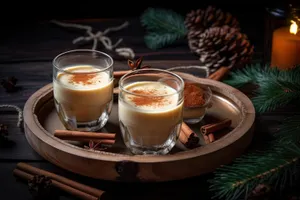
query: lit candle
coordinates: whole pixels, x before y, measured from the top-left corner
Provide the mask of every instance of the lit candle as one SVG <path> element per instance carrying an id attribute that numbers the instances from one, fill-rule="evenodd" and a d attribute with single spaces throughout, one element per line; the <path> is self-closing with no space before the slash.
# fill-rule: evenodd
<path id="1" fill-rule="evenodd" d="M 300 32 L 298 32 L 298 28 L 297 24 L 293 21 L 290 21 L 293 23 L 288 27 L 284 27 L 277 29 L 273 32 L 272 50 L 271 61 L 271 66 L 273 67 L 277 67 L 280 69 L 290 69 L 294 67 L 296 65 L 300 65 Z"/>

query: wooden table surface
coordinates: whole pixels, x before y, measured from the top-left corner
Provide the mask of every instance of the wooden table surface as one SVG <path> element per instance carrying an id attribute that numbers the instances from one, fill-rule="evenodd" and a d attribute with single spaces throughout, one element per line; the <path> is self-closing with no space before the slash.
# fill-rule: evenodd
<path id="1" fill-rule="evenodd" d="M 136 199 L 190 199 L 198 197 L 200 199 L 209 199 L 211 195 L 208 191 L 208 184 L 206 181 L 214 175 L 209 174 L 184 180 L 164 183 L 119 183 L 93 179 L 77 175 L 57 167 L 40 157 L 29 145 L 22 130 L 16 126 L 17 119 L 17 115 L 15 111 L 10 109 L 0 109 L 0 123 L 7 124 L 9 128 L 9 139 L 13 142 L 9 147 L 0 147 L 0 199 L 31 199 L 26 183 L 20 182 L 13 177 L 12 172 L 18 162 L 25 162 L 61 175 L 106 191 L 105 199 L 114 199 L 118 197 Z M 78 36 L 78 32 L 74 32 L 59 28 L 47 23 L 40 23 L 26 26 L 19 33 L 13 32 L 12 37 L 6 39 L 5 44 L 0 46 L 0 75 L 2 79 L 12 76 L 15 76 L 18 80 L 17 84 L 23 88 L 14 93 L 8 93 L 2 88 L 0 88 L 0 104 L 9 104 L 18 106 L 22 108 L 29 97 L 36 91 L 52 81 L 52 66 L 51 62 L 54 56 L 63 51 L 80 47 L 71 44 L 72 39 Z M 158 68 L 166 68 L 174 66 L 198 64 L 197 58 L 190 53 L 185 41 L 181 41 L 175 47 L 169 47 L 163 50 L 157 52 L 148 50 L 143 43 L 141 32 L 138 34 L 131 30 L 132 35 L 125 31 L 121 33 L 124 37 L 124 41 L 133 48 L 134 48 L 138 55 L 144 55 L 144 62 Z M 293 114 L 292 110 L 283 109 L 278 111 L 257 116 L 256 129 L 258 134 L 257 138 L 272 131 L 276 124 L 287 116 Z M 115 70 L 127 69 L 127 60 L 116 60 L 114 67 Z M 61 199 L 75 199 L 66 194 L 62 194 Z M 99 28 L 107 26 L 106 21 L 99 25 Z M 90 48 L 92 45 L 86 45 L 85 48 Z M 258 58 L 261 54 L 257 52 Z M 115 24 L 120 24 L 118 20 Z M 134 26 L 138 29 L 142 28 Z"/>

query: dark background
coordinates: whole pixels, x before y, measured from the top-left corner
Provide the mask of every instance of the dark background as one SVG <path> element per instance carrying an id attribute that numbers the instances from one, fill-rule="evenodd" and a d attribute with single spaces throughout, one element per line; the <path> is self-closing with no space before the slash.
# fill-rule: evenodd
<path id="1" fill-rule="evenodd" d="M 74 48 L 71 43 L 72 39 L 79 36 L 77 34 L 44 22 L 54 19 L 63 20 L 118 18 L 122 22 L 128 18 L 138 19 L 147 7 L 169 8 L 183 15 L 193 9 L 204 8 L 208 5 L 213 5 L 229 12 L 239 20 L 242 30 L 247 34 L 254 45 L 257 58 L 260 59 L 263 51 L 264 41 L 269 38 L 264 38 L 266 7 L 287 6 L 290 1 L 278 1 L 264 4 L 263 0 L 243 1 L 236 2 L 232 0 L 227 0 L 225 4 L 214 1 L 197 1 L 187 0 L 175 2 L 133 1 L 87 1 L 52 1 L 48 0 L 38 1 L 31 1 L 2 1 L 0 15 L 1 22 L 0 29 L 0 77 L 14 75 L 18 77 L 21 84 L 24 88 L 22 92 L 14 95 L 4 93 L 0 93 L 0 104 L 9 103 L 22 107 L 30 95 L 38 89 L 51 81 L 51 60 L 54 56 L 68 48 Z M 113 190 L 117 186 L 113 183 L 93 181 L 64 171 L 39 158 L 30 148 L 25 138 L 20 136 L 21 132 L 15 127 L 11 137 L 18 143 L 14 149 L 1 150 L 0 175 L 0 199 L 29 199 L 26 185 L 16 182 L 11 173 L 18 161 L 30 162 L 36 166 L 62 174 L 69 178 L 107 190 Z M 202 182 L 197 178 L 153 187 L 159 190 L 156 194 L 166 190 L 174 192 L 174 196 L 178 195 L 177 199 L 189 199 L 203 197 L 203 192 L 207 192 L 207 184 L 203 178 Z M 143 34 L 140 24 L 132 21 L 133 26 L 120 33 L 126 42 L 130 43 L 138 53 L 153 53 L 143 45 Z M 268 123 L 279 123 L 283 118 L 283 114 L 268 114 L 260 118 L 261 128 L 269 129 Z M 3 121 L 9 121 L 14 128 L 15 123 L 15 114 L 9 114 L 0 116 Z M 94 26 L 100 30 L 112 25 L 108 23 L 95 22 Z M 177 51 L 182 49 L 188 52 L 188 48 L 185 40 Z M 142 194 L 147 187 L 134 188 L 134 191 Z M 176 59 L 184 59 L 185 54 L 180 57 L 175 53 Z M 179 194 L 186 192 L 186 198 L 182 198 Z M 158 198 L 154 194 L 150 199 Z M 203 186 L 194 185 L 193 181 Z M 117 187 L 123 188 L 124 184 Z M 159 58 L 153 56 L 153 60 Z M 163 59 L 170 59 L 166 58 L 163 54 Z M 161 51 L 171 51 L 167 49 Z M 152 58 L 148 55 L 147 59 Z"/>
<path id="2" fill-rule="evenodd" d="M 215 0 L 205 1 L 194 1 L 190 0 L 180 1 L 161 1 L 157 2 L 153 1 L 99 1 L 101 0 L 93 1 L 53 1 L 48 0 L 44 1 L 34 1 L 6 2 L 6 4 L 1 5 L 1 16 L 5 17 L 5 21 L 28 21 L 37 20 L 54 19 L 52 18 L 61 19 L 88 18 L 109 18 L 132 17 L 138 17 L 147 7 L 156 7 L 169 8 L 174 10 L 177 12 L 184 14 L 192 9 L 201 8 L 211 4 L 224 9 L 236 15 L 255 20 L 258 16 L 262 14 L 265 7 L 270 6 L 285 6 L 291 3 L 296 4 L 296 1 L 274 1 L 270 3 L 266 3 L 263 1 L 256 0 L 248 1 L 238 1 L 228 0 L 224 2 Z"/>

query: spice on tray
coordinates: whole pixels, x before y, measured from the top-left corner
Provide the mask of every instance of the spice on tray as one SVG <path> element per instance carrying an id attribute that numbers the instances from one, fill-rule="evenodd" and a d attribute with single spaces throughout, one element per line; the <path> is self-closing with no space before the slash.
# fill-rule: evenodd
<path id="1" fill-rule="evenodd" d="M 179 139 L 182 144 L 186 147 L 190 149 L 191 149 L 195 148 L 199 146 L 199 140 L 200 140 L 196 133 L 184 122 L 183 122 L 181 127 L 181 131 L 179 135 Z"/>
<path id="2" fill-rule="evenodd" d="M 211 143 L 215 141 L 215 137 L 213 133 L 210 133 L 206 135 L 203 135 L 206 145 L 207 144 Z"/>
<path id="3" fill-rule="evenodd" d="M 102 144 L 106 144 L 111 145 L 115 143 L 115 139 L 116 135 L 115 133 L 107 133 L 89 132 L 78 131 L 64 130 L 55 130 L 54 135 L 54 136 L 63 140 L 77 141 L 88 142 L 92 141 L 96 143 Z"/>
<path id="4" fill-rule="evenodd" d="M 204 93 L 203 89 L 196 85 L 192 83 L 186 82 L 184 88 L 184 106 L 187 107 L 192 107 L 201 106 L 205 104 Z"/>
<path id="5" fill-rule="evenodd" d="M 102 145 L 106 144 L 110 144 L 106 142 L 99 141 L 95 142 L 97 141 L 90 140 L 87 147 L 87 145 L 84 145 L 84 148 L 87 149 L 97 151 L 102 151 L 107 149 L 107 147 L 103 147 Z"/>
<path id="6" fill-rule="evenodd" d="M 208 135 L 209 133 L 213 133 L 217 131 L 222 130 L 222 129 L 230 127 L 231 123 L 231 119 L 224 119 L 224 120 L 214 123 L 208 124 L 201 126 L 200 131 L 203 135 Z"/>

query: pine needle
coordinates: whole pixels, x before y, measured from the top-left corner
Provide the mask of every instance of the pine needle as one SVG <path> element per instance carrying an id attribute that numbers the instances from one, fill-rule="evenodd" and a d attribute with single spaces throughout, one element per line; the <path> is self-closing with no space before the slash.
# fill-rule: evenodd
<path id="1" fill-rule="evenodd" d="M 295 100 L 300 98 L 300 80 L 297 84 L 297 82 L 288 82 L 289 80 L 284 81 L 277 79 L 271 79 L 261 82 L 259 82 L 259 87 L 258 92 L 256 96 L 252 98 L 252 101 L 256 109 L 259 113 L 275 110 L 277 108 L 282 107 L 289 104 L 291 102 Z"/>
<path id="2" fill-rule="evenodd" d="M 275 110 L 276 108 L 284 106 L 292 102 L 300 97 L 300 67 L 295 67 L 294 69 L 282 71 L 272 67 L 268 66 L 262 66 L 258 64 L 256 65 L 248 66 L 242 69 L 232 72 L 227 80 L 224 80 L 224 82 L 232 86 L 237 88 L 241 88 L 247 84 L 254 84 L 258 86 L 258 90 L 253 92 L 255 92 L 255 97 L 252 98 L 252 100 L 257 112 L 260 113 Z"/>
<path id="3" fill-rule="evenodd" d="M 266 184 L 274 186 L 274 188 L 281 190 L 293 184 L 296 178 L 296 175 L 299 171 L 300 148 L 298 144 L 299 140 L 294 140 L 300 136 L 300 129 L 299 125 L 300 121 L 300 116 L 294 116 L 294 117 L 286 119 L 287 121 L 280 128 L 274 139 L 270 141 L 264 149 L 256 150 L 238 158 L 234 161 L 232 165 L 226 165 L 216 170 L 214 178 L 209 180 L 210 186 L 210 190 L 215 193 L 214 198 L 218 198 L 234 200 L 244 196 L 248 197 L 256 186 L 259 184 Z M 289 135 L 288 133 L 284 130 L 289 130 Z"/>
<path id="4" fill-rule="evenodd" d="M 163 47 L 174 42 L 178 39 L 179 39 L 178 36 L 179 35 L 167 33 L 160 34 L 154 33 L 150 33 L 145 36 L 145 42 L 148 48 L 153 49 L 158 49 Z"/>
<path id="5" fill-rule="evenodd" d="M 147 8 L 141 16 L 140 20 L 142 25 L 146 28 L 147 32 L 145 36 L 145 42 L 148 48 L 153 49 L 157 49 L 173 43 L 176 40 L 185 36 L 187 31 L 184 22 L 184 17 L 177 13 L 171 10 L 158 8 Z"/>

